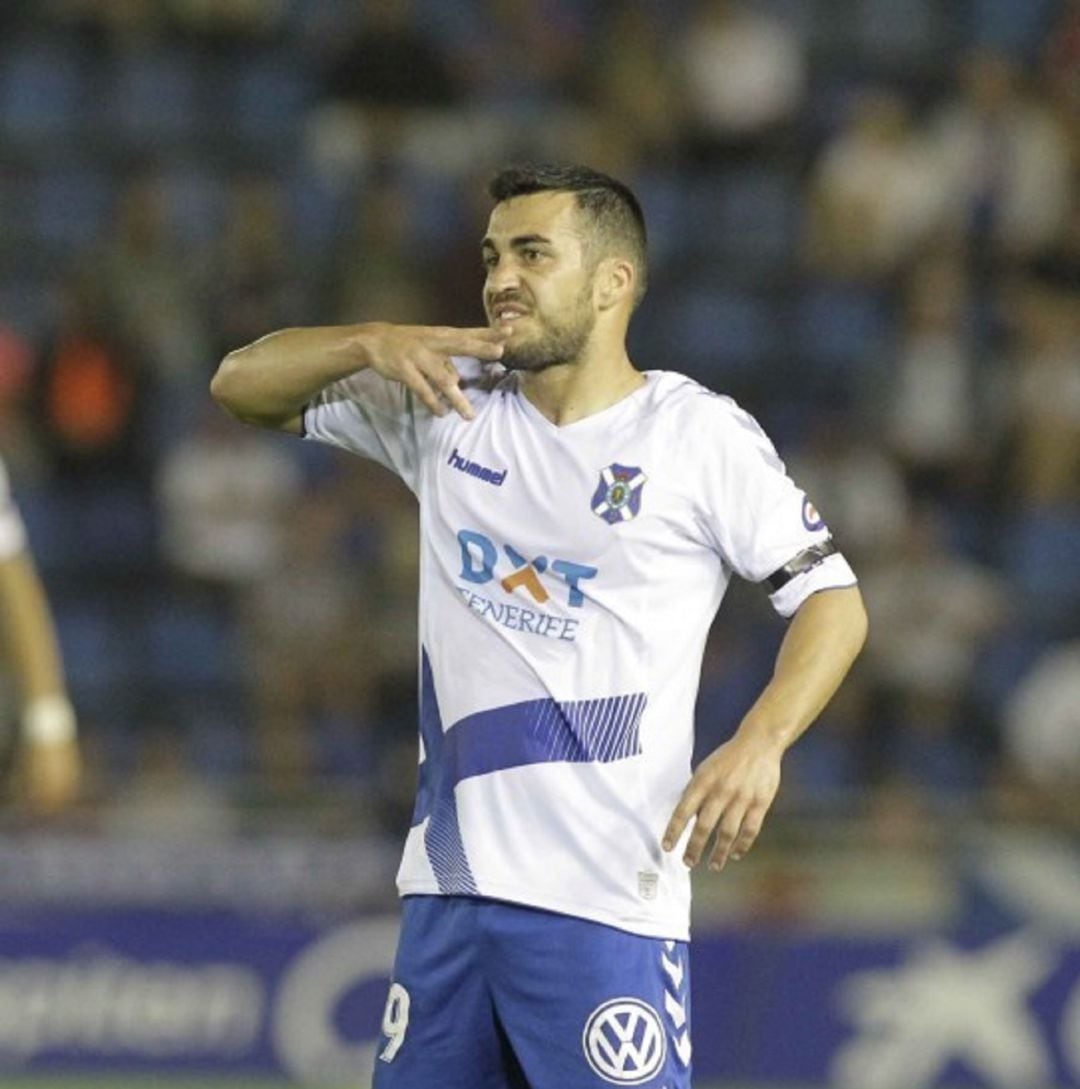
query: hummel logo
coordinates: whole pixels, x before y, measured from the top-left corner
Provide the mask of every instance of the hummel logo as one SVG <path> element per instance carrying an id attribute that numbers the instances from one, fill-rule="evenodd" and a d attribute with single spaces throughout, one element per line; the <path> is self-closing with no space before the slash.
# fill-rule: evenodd
<path id="1" fill-rule="evenodd" d="M 496 471 L 475 462 L 464 460 L 455 448 L 451 454 L 447 463 L 454 468 L 469 475 L 490 483 L 496 486 L 501 486 L 505 480 L 508 470 L 504 469 Z"/>

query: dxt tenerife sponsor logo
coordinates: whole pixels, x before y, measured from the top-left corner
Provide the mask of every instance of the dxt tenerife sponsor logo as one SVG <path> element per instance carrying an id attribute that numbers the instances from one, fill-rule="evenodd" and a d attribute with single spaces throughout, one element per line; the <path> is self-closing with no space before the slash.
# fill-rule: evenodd
<path id="1" fill-rule="evenodd" d="M 455 447 L 447 460 L 447 464 L 459 471 L 480 480 L 491 484 L 497 487 L 501 487 L 506 478 L 508 470 L 505 468 L 497 470 L 488 467 L 476 462 L 463 458 Z"/>
<path id="2" fill-rule="evenodd" d="M 577 618 L 549 612 L 542 608 L 550 602 L 562 603 L 569 609 L 582 609 L 587 599 L 582 585 L 598 576 L 598 568 L 566 559 L 537 555 L 530 558 L 509 543 L 499 546 L 484 534 L 474 530 L 462 529 L 457 534 L 461 566 L 459 577 L 466 585 L 457 586 L 469 608 L 503 627 L 547 638 L 575 641 L 579 622 Z M 489 598 L 474 588 L 496 584 L 511 600 Z"/>
<path id="3" fill-rule="evenodd" d="M 624 997 L 611 1000 L 598 1007 L 589 1017 L 583 1033 L 582 1044 L 587 1061 L 594 1072 L 606 1081 L 619 1085 L 639 1085 L 655 1076 L 663 1066 L 666 1056 L 666 1036 L 659 1015 L 650 1005 L 636 998 Z"/>

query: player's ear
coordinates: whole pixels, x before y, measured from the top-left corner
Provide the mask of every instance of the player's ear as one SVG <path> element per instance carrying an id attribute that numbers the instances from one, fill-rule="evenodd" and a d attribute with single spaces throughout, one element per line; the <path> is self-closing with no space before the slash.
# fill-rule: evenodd
<path id="1" fill-rule="evenodd" d="M 604 310 L 609 309 L 628 299 L 632 299 L 634 289 L 635 271 L 633 264 L 624 258 L 607 258 L 599 263 L 595 280 L 595 296 L 598 308 Z"/>

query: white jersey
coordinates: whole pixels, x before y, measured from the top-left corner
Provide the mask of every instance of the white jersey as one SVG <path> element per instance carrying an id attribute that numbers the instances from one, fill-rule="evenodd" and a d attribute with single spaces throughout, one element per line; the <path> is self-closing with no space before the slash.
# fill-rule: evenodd
<path id="1" fill-rule="evenodd" d="M 11 559 L 23 552 L 27 543 L 25 530 L 22 520 L 11 496 L 7 471 L 4 463 L 0 460 L 0 562 Z"/>
<path id="2" fill-rule="evenodd" d="M 660 837 L 690 775 L 695 702 L 705 638 L 733 571 L 754 582 L 765 579 L 829 533 L 755 421 L 731 401 L 674 372 L 646 372 L 646 384 L 610 408 L 563 427 L 552 424 L 523 395 L 517 374 L 487 378 L 476 361 L 456 360 L 477 418 L 434 417 L 402 387 L 366 370 L 326 388 L 304 412 L 305 436 L 373 458 L 401 476 L 421 502 L 421 766 L 417 804 L 397 881 L 401 894 L 475 894 L 573 915 L 649 936 L 684 940 L 688 936 L 690 887 L 680 851 L 664 854 Z M 789 616 L 813 591 L 855 583 L 845 559 L 836 553 L 784 585 L 771 599 L 779 613 Z"/>

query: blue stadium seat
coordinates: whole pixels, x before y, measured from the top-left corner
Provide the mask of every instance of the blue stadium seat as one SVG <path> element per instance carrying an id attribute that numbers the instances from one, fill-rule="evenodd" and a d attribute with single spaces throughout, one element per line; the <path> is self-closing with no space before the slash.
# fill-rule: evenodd
<path id="1" fill-rule="evenodd" d="M 440 246 L 449 244 L 456 240 L 466 214 L 461 193 L 452 181 L 418 170 L 409 170 L 401 182 L 409 203 L 409 224 L 414 238 L 418 244 Z"/>
<path id="2" fill-rule="evenodd" d="M 59 164 L 43 171 L 37 178 L 31 194 L 33 234 L 37 241 L 47 249 L 68 254 L 85 250 L 98 242 L 107 229 L 114 199 L 114 189 L 111 179 L 98 170 L 77 164 Z"/>
<path id="3" fill-rule="evenodd" d="M 168 211 L 168 221 L 182 244 L 194 247 L 204 246 L 219 237 L 224 225 L 228 198 L 226 181 L 211 167 L 201 160 L 197 162 L 187 161 L 162 167 L 160 171 L 160 183 L 163 190 Z"/>
<path id="4" fill-rule="evenodd" d="M 812 368 L 814 376 L 823 381 L 843 381 L 879 372 L 889 357 L 893 329 L 887 306 L 879 293 L 861 286 L 833 284 L 808 287 L 796 304 L 794 322 L 797 350 L 802 359 Z"/>
<path id="5" fill-rule="evenodd" d="M 706 178 L 691 186 L 689 216 L 685 229 L 701 257 L 714 257 L 724 262 L 725 276 L 741 281 L 782 276 L 787 269 L 796 244 L 799 225 L 799 201 L 794 184 L 784 171 L 758 167 L 746 167 Z"/>
<path id="6" fill-rule="evenodd" d="M 204 705 L 187 728 L 188 751 L 195 771 L 213 778 L 230 779 L 250 773 L 255 765 L 251 733 L 241 716 Z"/>
<path id="7" fill-rule="evenodd" d="M 149 499 L 137 485 L 126 483 L 89 488 L 78 500 L 78 541 L 80 565 L 89 571 L 126 578 L 136 574 L 153 565 L 156 555 L 156 513 Z"/>
<path id="8" fill-rule="evenodd" d="M 16 494 L 16 503 L 26 527 L 29 542 L 39 569 L 45 576 L 70 569 L 76 561 L 79 548 L 75 516 L 61 494 L 48 487 L 37 487 L 26 489 L 19 489 Z M 0 295 L 0 315 L 2 311 L 3 301 Z"/>
<path id="9" fill-rule="evenodd" d="M 753 374 L 777 347 L 774 322 L 768 305 L 753 294 L 713 283 L 705 282 L 677 285 L 659 305 L 658 324 L 664 332 L 664 341 L 652 348 L 665 351 L 668 358 L 654 358 L 648 365 L 684 371 L 713 388 L 722 389 Z"/>
<path id="10" fill-rule="evenodd" d="M 16 43 L 0 57 L 0 133 L 14 140 L 62 146 L 76 134 L 88 96 L 85 89 L 79 54 L 75 50 L 50 42 L 32 44 Z"/>
<path id="11" fill-rule="evenodd" d="M 114 60 L 107 88 L 101 99 L 96 123 L 101 133 L 110 139 L 118 139 L 132 149 L 145 150 L 170 147 L 197 135 L 200 118 L 197 67 L 190 57 L 181 52 L 150 49 L 120 55 Z"/>
<path id="12" fill-rule="evenodd" d="M 0 281 L 0 323 L 10 326 L 29 339 L 38 340 L 45 336 L 55 319 L 58 305 L 56 287 L 52 282 L 21 270 L 13 279 Z"/>
<path id="13" fill-rule="evenodd" d="M 970 681 L 971 697 L 975 708 L 992 719 L 997 718 L 1012 692 L 1050 644 L 1047 636 L 1024 625 L 1015 625 L 995 634 L 980 649 L 975 661 Z"/>
<path id="14" fill-rule="evenodd" d="M 675 171 L 645 169 L 633 181 L 633 188 L 641 203 L 648 226 L 648 241 L 650 265 L 659 269 L 679 253 L 680 247 L 686 248 L 687 223 L 686 203 L 687 199 L 685 179 Z"/>
<path id="15" fill-rule="evenodd" d="M 1035 58 L 1061 5 L 1059 0 L 968 0 L 966 36 L 980 45 L 1001 50 L 1019 57 Z"/>
<path id="16" fill-rule="evenodd" d="M 149 678 L 164 695 L 177 697 L 196 696 L 201 692 L 213 694 L 229 688 L 241 674 L 232 628 L 214 609 L 179 595 L 164 593 L 149 604 L 144 618 L 144 630 Z"/>
<path id="17" fill-rule="evenodd" d="M 1042 631 L 1063 637 L 1080 636 L 1080 577 L 1076 569 L 1076 560 L 1080 553 L 1080 504 L 1037 507 L 1017 514 L 1002 539 L 1003 551 L 1001 557 L 1005 572 L 1017 590 L 1023 613 Z"/>
<path id="18" fill-rule="evenodd" d="M 70 596 L 53 593 L 50 598 L 66 674 L 73 700 L 81 711 L 99 716 L 112 714 L 131 701 L 141 681 L 141 653 L 123 598 L 117 595 Z"/>
<path id="19" fill-rule="evenodd" d="M 293 236 L 303 253 L 325 255 L 326 248 L 340 245 L 344 227 L 350 222 L 351 207 L 355 199 L 350 187 L 317 172 L 300 168 L 289 173 L 281 182 L 284 191 L 285 203 Z"/>
<path id="20" fill-rule="evenodd" d="M 312 92 L 309 81 L 299 69 L 296 56 L 276 54 L 265 54 L 229 70 L 227 78 L 227 107 L 224 114 L 228 124 L 230 137 L 286 156 L 291 154 Z"/>
<path id="21" fill-rule="evenodd" d="M 864 59 L 881 64 L 917 64 L 922 60 L 932 59 L 945 43 L 936 7 L 930 0 L 860 0 L 855 25 L 856 47 Z"/>

